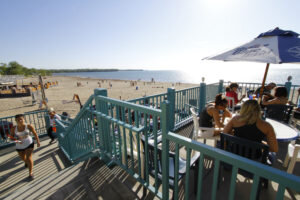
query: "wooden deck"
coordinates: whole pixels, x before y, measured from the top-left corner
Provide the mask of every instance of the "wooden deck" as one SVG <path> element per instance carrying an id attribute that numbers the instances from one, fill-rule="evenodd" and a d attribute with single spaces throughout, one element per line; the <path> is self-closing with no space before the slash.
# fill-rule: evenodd
<path id="1" fill-rule="evenodd" d="M 101 161 L 97 158 L 89 159 L 76 165 L 72 165 L 65 157 L 56 144 L 48 145 L 49 141 L 47 139 L 41 142 L 41 147 L 34 150 L 34 170 L 35 178 L 32 182 L 28 180 L 28 169 L 24 168 L 24 165 L 18 157 L 16 152 L 13 147 L 0 150 L 0 199 L 95 199 L 157 199 L 151 192 L 145 191 L 144 187 L 118 166 L 114 166 L 109 168 Z M 210 169 L 212 165 L 208 158 L 205 175 L 206 174 L 202 190 L 202 199 L 211 199 L 210 187 L 212 184 L 213 171 Z M 251 185 L 251 181 L 245 181 L 243 177 L 239 176 L 237 182 L 238 182 L 235 195 L 236 199 L 248 199 Z M 230 171 L 224 174 L 225 179 L 221 184 L 218 190 L 217 199 L 227 199 L 230 175 Z M 287 170 L 281 166 L 286 153 L 287 143 L 280 143 L 280 151 L 274 164 L 274 167 L 283 170 Z M 271 183 L 268 189 L 261 192 L 261 199 L 275 199 L 275 193 L 278 185 Z M 193 125 L 189 124 L 178 131 L 179 134 L 189 136 L 193 129 Z M 300 194 L 295 194 L 291 191 L 286 191 L 285 195 L 285 199 L 300 199 Z M 294 174 L 300 177 L 300 163 L 296 163 Z M 191 199 L 195 199 L 192 189 L 190 195 Z M 190 181 L 193 182 L 194 172 L 192 171 Z"/>

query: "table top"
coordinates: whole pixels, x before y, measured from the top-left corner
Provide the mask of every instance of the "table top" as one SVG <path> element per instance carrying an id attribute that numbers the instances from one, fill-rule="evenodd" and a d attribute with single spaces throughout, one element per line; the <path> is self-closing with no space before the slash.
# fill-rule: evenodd
<path id="1" fill-rule="evenodd" d="M 281 122 L 268 118 L 265 120 L 270 123 L 273 127 L 276 135 L 277 140 L 280 141 L 289 141 L 294 140 L 298 137 L 300 136 L 300 132 L 296 129 L 292 127 L 287 124 L 285 124 Z"/>

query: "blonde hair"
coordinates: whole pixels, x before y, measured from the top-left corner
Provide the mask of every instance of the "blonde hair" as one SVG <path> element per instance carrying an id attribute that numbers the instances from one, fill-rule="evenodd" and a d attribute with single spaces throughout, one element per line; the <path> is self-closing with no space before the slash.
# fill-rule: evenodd
<path id="1" fill-rule="evenodd" d="M 252 124 L 256 123 L 257 120 L 261 118 L 261 110 L 259 105 L 257 101 L 255 100 L 249 100 L 244 103 L 243 104 L 240 111 L 240 121 L 243 121 L 247 123 L 245 124 Z"/>

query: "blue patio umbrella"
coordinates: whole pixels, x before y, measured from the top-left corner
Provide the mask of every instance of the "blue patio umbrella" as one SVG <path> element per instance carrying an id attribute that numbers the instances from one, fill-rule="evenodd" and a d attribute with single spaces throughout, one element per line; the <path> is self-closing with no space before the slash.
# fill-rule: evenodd
<path id="1" fill-rule="evenodd" d="M 204 58 L 206 60 L 212 60 L 235 61 L 241 61 L 260 62 L 267 63 L 264 76 L 262 83 L 262 88 L 260 92 L 260 98 L 261 98 L 270 63 L 278 64 L 285 63 L 300 63 L 300 41 L 299 34 L 295 32 L 287 30 L 282 30 L 278 28 L 262 33 L 257 37 L 253 40 L 247 43 L 233 49 L 217 55 Z"/>

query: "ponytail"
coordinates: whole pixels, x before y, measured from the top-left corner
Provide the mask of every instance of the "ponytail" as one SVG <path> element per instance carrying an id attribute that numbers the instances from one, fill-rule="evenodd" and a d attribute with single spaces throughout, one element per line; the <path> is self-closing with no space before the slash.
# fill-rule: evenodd
<path id="1" fill-rule="evenodd" d="M 226 107 L 228 103 L 227 99 L 224 97 L 223 97 L 221 93 L 217 95 L 216 94 L 215 101 L 215 105 L 218 106 L 222 106 Z"/>

